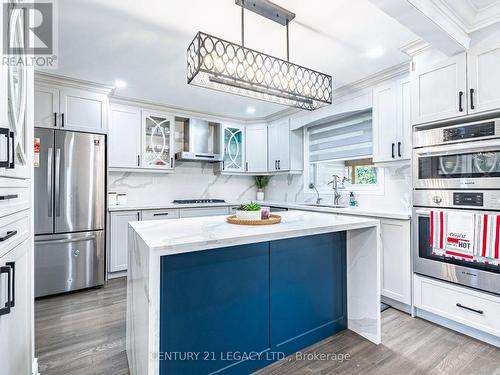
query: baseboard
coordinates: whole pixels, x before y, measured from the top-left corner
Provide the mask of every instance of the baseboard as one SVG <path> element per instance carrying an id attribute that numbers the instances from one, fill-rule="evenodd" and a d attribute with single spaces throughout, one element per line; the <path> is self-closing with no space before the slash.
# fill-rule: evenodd
<path id="1" fill-rule="evenodd" d="M 415 307 L 415 316 L 432 322 L 476 339 L 487 343 L 500 348 L 500 337 L 495 336 L 487 333 L 454 321 L 429 312 Z"/>
<path id="2" fill-rule="evenodd" d="M 120 271 L 122 272 L 118 272 L 108 273 L 107 275 L 107 279 L 109 280 L 122 277 L 126 277 L 127 275 L 127 271 Z"/>
<path id="3" fill-rule="evenodd" d="M 391 307 L 408 314 L 411 314 L 411 306 L 403 303 L 381 295 L 381 302 L 385 303 L 387 305 L 391 306 Z"/>

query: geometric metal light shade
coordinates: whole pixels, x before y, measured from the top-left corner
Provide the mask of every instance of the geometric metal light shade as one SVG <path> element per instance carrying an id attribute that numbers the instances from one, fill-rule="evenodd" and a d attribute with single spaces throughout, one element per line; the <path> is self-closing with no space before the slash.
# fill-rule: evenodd
<path id="1" fill-rule="evenodd" d="M 191 84 L 217 90 L 308 110 L 313 110 L 332 103 L 332 77 L 327 75 L 289 62 L 204 33 L 198 32 L 187 50 L 187 82 Z"/>

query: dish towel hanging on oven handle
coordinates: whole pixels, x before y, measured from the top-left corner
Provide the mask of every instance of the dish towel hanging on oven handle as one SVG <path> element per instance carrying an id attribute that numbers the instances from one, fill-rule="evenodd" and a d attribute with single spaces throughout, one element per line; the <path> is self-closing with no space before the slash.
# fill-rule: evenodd
<path id="1" fill-rule="evenodd" d="M 477 258 L 485 263 L 494 263 L 499 264 L 500 256 L 500 215 L 478 214 L 476 216 L 476 221 L 477 241 L 475 254 Z"/>
<path id="2" fill-rule="evenodd" d="M 470 260 L 474 257 L 474 250 L 476 245 L 475 236 L 476 227 L 475 222 L 476 216 L 474 213 L 470 213 L 455 211 L 446 211 L 446 226 L 445 249 L 445 255 Z"/>
<path id="3" fill-rule="evenodd" d="M 446 225 L 446 212 L 442 211 L 430 211 L 430 245 L 432 249 L 439 252 L 444 251 L 445 247 Z"/>

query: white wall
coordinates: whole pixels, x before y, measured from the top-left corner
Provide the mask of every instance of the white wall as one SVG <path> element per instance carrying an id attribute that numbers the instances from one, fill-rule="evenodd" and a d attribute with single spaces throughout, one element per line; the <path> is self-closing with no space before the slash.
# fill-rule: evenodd
<path id="1" fill-rule="evenodd" d="M 253 177 L 243 176 L 214 175 L 212 164 L 195 162 L 176 163 L 175 172 L 170 174 L 154 173 L 109 172 L 108 177 L 108 191 L 128 193 L 128 205 L 138 205 L 143 206 L 169 204 L 175 199 L 185 199 L 208 198 L 224 199 L 229 202 L 255 200 L 256 194 L 256 187 Z"/>

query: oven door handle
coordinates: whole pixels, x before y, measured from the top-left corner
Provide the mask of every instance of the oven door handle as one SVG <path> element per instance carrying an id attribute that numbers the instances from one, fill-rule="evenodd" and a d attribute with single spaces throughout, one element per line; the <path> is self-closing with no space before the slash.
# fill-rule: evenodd
<path id="1" fill-rule="evenodd" d="M 417 149 L 414 151 L 416 156 L 436 156 L 449 153 L 450 151 L 462 153 L 465 153 L 465 151 L 476 150 L 479 152 L 482 152 L 490 150 L 500 150 L 500 147 L 497 140 L 491 140 L 493 141 L 466 142 L 457 144 L 434 146 Z"/>

